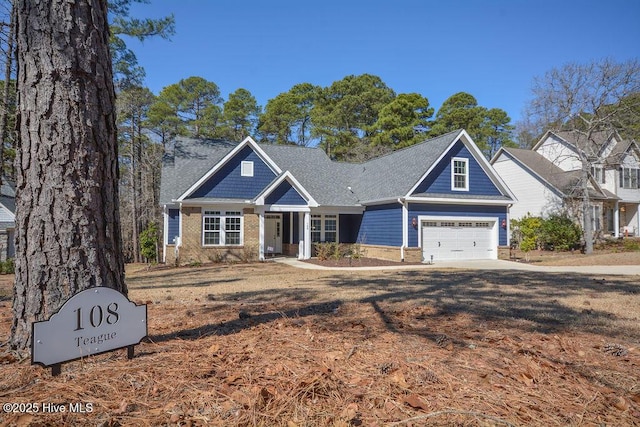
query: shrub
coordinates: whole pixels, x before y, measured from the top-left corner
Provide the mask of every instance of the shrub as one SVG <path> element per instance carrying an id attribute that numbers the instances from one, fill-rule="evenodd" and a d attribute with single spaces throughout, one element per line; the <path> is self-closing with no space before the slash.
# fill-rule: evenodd
<path id="1" fill-rule="evenodd" d="M 247 263 L 256 260 L 258 256 L 258 251 L 256 247 L 251 245 L 245 245 L 242 250 L 240 257 L 242 262 Z"/>
<path id="2" fill-rule="evenodd" d="M 339 260 L 343 258 L 360 259 L 364 256 L 364 250 L 360 244 L 339 244 L 336 242 L 327 242 L 323 243 L 315 243 L 314 245 L 316 256 L 319 260 L 325 261 L 330 259 L 335 260 Z"/>
<path id="3" fill-rule="evenodd" d="M 542 217 L 533 217 L 528 214 L 520 220 L 513 220 L 512 222 L 513 228 L 512 237 L 514 241 L 518 242 L 521 250 L 527 252 L 539 248 L 539 238 L 541 233 L 541 229 L 543 221 Z"/>
<path id="4" fill-rule="evenodd" d="M 316 253 L 316 257 L 320 260 L 325 260 L 332 259 L 339 260 L 342 256 L 339 244 L 334 242 L 328 242 L 324 243 L 314 243 Z"/>
<path id="5" fill-rule="evenodd" d="M 527 252 L 540 248 L 563 251 L 575 249 L 581 246 L 582 230 L 568 215 L 551 215 L 548 219 L 528 215 L 519 220 L 512 220 L 513 227 L 512 240 L 518 242 L 520 250 Z"/>
<path id="6" fill-rule="evenodd" d="M 543 247 L 547 249 L 565 251 L 575 249 L 579 247 L 581 242 L 582 230 L 580 226 L 575 223 L 572 219 L 565 215 L 553 215 L 542 222 L 540 232 L 540 241 Z"/>
<path id="7" fill-rule="evenodd" d="M 357 243 L 349 245 L 349 255 L 352 259 L 356 259 L 356 260 L 360 259 L 364 257 L 364 250 L 362 247 L 359 243 Z"/>
<path id="8" fill-rule="evenodd" d="M 223 252 L 216 248 L 215 248 L 210 251 L 210 252 L 207 257 L 209 261 L 210 261 L 214 263 L 222 263 L 225 259 Z"/>
<path id="9" fill-rule="evenodd" d="M 13 274 L 15 271 L 14 258 L 10 258 L 3 262 L 0 262 L 0 273 L 3 274 Z"/>
<path id="10" fill-rule="evenodd" d="M 140 243 L 141 255 L 149 262 L 155 263 L 157 256 L 157 245 L 159 237 L 159 231 L 158 227 L 156 223 L 152 221 L 148 225 L 146 229 L 140 234 Z"/>

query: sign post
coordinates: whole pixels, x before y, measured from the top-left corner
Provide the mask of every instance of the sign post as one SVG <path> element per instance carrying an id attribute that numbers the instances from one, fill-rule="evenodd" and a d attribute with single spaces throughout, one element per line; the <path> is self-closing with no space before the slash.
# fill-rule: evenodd
<path id="1" fill-rule="evenodd" d="M 94 287 L 82 291 L 69 298 L 48 320 L 32 323 L 32 364 L 39 364 L 44 367 L 51 367 L 53 376 L 60 375 L 62 363 L 127 347 L 128 359 L 134 356 L 134 348 L 147 334 L 147 305 L 138 305 L 128 300 L 126 296 L 116 290 L 106 287 Z"/>

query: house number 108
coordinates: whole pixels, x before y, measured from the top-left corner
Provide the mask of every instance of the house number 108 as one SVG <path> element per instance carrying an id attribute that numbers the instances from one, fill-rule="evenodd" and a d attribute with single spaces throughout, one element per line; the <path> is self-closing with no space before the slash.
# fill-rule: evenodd
<path id="1" fill-rule="evenodd" d="M 89 313 L 89 322 L 93 328 L 99 327 L 103 322 L 103 321 L 110 325 L 117 323 L 119 319 L 118 308 L 118 304 L 114 302 L 106 306 L 106 317 L 103 309 L 99 304 L 92 307 Z M 76 327 L 73 331 L 83 330 L 83 320 L 82 307 L 75 309 L 76 317 Z"/>

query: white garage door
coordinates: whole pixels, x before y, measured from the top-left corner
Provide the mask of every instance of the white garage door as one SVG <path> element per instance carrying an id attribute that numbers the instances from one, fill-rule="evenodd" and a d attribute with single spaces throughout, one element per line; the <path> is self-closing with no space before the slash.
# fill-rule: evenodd
<path id="1" fill-rule="evenodd" d="M 426 261 L 488 259 L 496 259 L 496 244 L 493 238 L 495 221 L 476 221 L 470 219 L 462 221 L 422 221 L 422 238 L 423 256 Z"/>

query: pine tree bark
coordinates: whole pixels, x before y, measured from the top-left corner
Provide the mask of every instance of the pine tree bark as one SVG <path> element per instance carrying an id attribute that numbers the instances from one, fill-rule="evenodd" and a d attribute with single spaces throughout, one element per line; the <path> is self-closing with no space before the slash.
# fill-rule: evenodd
<path id="1" fill-rule="evenodd" d="M 126 294 L 118 204 L 118 173 L 115 99 L 110 52 L 106 0 L 16 0 L 17 18 L 16 22 L 18 106 L 17 123 L 19 146 L 17 150 L 16 269 L 11 347 L 19 351 L 29 347 L 32 322 L 49 318 L 67 298 L 84 289 L 97 286 L 108 286 Z"/>

